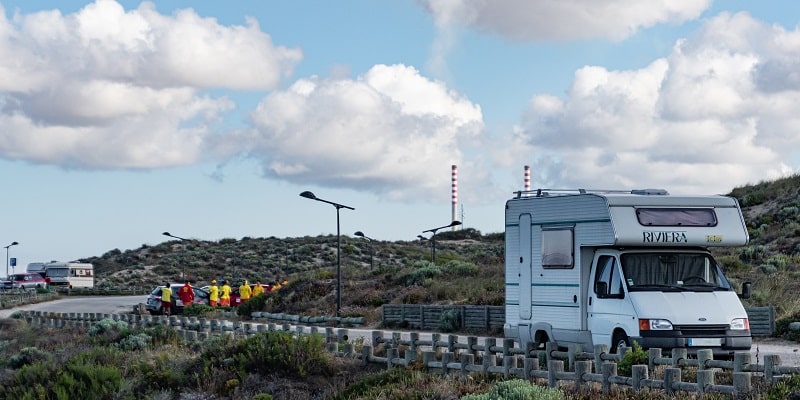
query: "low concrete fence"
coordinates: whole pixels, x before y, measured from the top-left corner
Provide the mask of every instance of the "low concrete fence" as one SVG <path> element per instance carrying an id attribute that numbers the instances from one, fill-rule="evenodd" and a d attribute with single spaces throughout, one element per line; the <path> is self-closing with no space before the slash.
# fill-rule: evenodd
<path id="1" fill-rule="evenodd" d="M 502 331 L 505 320 L 505 306 L 486 306 L 464 305 L 443 306 L 433 305 L 401 304 L 387 304 L 382 306 L 381 318 L 383 326 L 396 327 L 406 327 L 424 330 L 438 330 L 445 313 L 455 313 L 460 321 L 460 329 L 487 332 Z M 758 337 L 768 337 L 773 335 L 775 331 L 775 309 L 772 305 L 764 307 L 752 307 L 746 308 L 749 320 L 752 335 Z"/>
<path id="2" fill-rule="evenodd" d="M 732 361 L 713 360 L 713 350 L 699 350 L 695 358 L 690 358 L 685 349 L 674 349 L 669 357 L 662 355 L 661 349 L 649 349 L 648 365 L 633 365 L 631 377 L 617 375 L 617 363 L 629 349 L 622 349 L 619 354 L 610 354 L 606 345 L 597 345 L 589 352 L 575 346 L 565 351 L 559 351 L 554 343 L 547 343 L 545 350 L 521 349 L 513 340 L 467 336 L 432 334 L 425 340 L 419 332 L 399 332 L 369 331 L 367 338 L 353 340 L 348 329 L 284 324 L 280 325 L 177 316 L 155 316 L 131 314 L 71 313 L 52 313 L 26 310 L 22 315 L 28 323 L 56 328 L 71 326 L 88 327 L 104 319 L 122 320 L 136 326 L 164 325 L 179 330 L 187 341 L 202 340 L 212 335 L 226 334 L 242 337 L 268 331 L 289 332 L 296 336 L 315 334 L 324 335 L 328 351 L 337 356 L 361 359 L 363 364 L 378 363 L 390 368 L 418 365 L 430 372 L 467 376 L 471 374 L 499 374 L 507 378 L 521 378 L 533 381 L 545 381 L 549 387 L 558 387 L 565 382 L 571 382 L 581 388 L 598 387 L 607 394 L 613 387 L 628 387 L 636 391 L 648 388 L 662 389 L 667 392 L 721 393 L 742 396 L 752 391 L 754 380 L 759 379 L 772 384 L 793 374 L 800 374 L 800 366 L 781 366 L 778 355 L 763 355 L 764 364 L 753 364 L 749 352 L 736 353 Z M 697 382 L 682 381 L 682 369 L 686 367 L 696 367 Z M 717 374 L 723 370 L 729 370 L 732 376 L 732 385 L 716 384 Z M 662 377 L 658 380 L 651 377 L 657 366 L 665 366 Z"/>
<path id="3" fill-rule="evenodd" d="M 384 304 L 382 308 L 381 317 L 384 326 L 399 326 L 427 330 L 438 330 L 443 318 L 454 313 L 459 320 L 461 329 L 486 332 L 501 331 L 505 320 L 505 306 L 497 306 L 455 305 L 449 306 L 405 304 Z"/>
<path id="4" fill-rule="evenodd" d="M 338 318 L 333 316 L 304 316 L 291 314 L 262 312 L 255 311 L 251 313 L 250 317 L 257 321 L 263 320 L 268 321 L 273 321 L 281 323 L 300 324 L 314 326 L 328 326 L 332 324 L 338 324 L 344 327 L 358 327 L 364 324 L 366 318 L 362 317 L 342 317 Z"/>
<path id="5" fill-rule="evenodd" d="M 764 307 L 750 307 L 745 309 L 748 315 L 748 316 L 752 336 L 771 337 L 775 332 L 775 306 L 766 306 Z"/>
<path id="6" fill-rule="evenodd" d="M 53 300 L 57 298 L 57 294 L 52 292 L 44 293 L 39 293 L 34 290 L 5 290 L 0 292 L 0 309 L 5 309 L 30 304 Z"/>
<path id="7" fill-rule="evenodd" d="M 138 286 L 122 287 L 104 287 L 82 288 L 71 288 L 63 286 L 53 286 L 52 289 L 60 294 L 68 296 L 109 296 L 144 295 L 148 295 L 153 291 L 154 287 L 152 286 L 142 287 Z"/>

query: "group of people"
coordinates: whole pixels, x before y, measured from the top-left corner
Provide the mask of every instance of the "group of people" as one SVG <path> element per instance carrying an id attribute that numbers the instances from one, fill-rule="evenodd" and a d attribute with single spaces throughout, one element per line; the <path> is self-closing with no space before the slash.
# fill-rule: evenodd
<path id="1" fill-rule="evenodd" d="M 222 286 L 218 285 L 217 280 L 212 280 L 209 289 L 209 302 L 212 307 L 230 307 L 232 289 L 227 280 L 221 280 Z M 260 281 L 256 281 L 256 284 L 251 287 L 246 279 L 239 288 L 239 293 L 241 304 L 256 296 L 279 289 L 288 283 L 287 281 L 276 281 L 272 284 L 262 285 Z M 170 287 L 170 283 L 167 281 L 162 289 L 161 297 L 162 303 L 162 311 L 167 315 L 171 315 L 171 305 L 173 293 Z M 184 305 L 192 304 L 194 300 L 194 291 L 189 280 L 178 290 L 178 297 Z"/>
<path id="2" fill-rule="evenodd" d="M 226 307 L 231 306 L 230 302 L 232 289 L 229 285 L 227 280 L 222 280 L 222 286 L 218 286 L 217 281 L 212 280 L 209 290 L 209 295 L 210 304 L 213 308 L 217 306 Z M 256 296 L 279 289 L 282 286 L 277 281 L 273 284 L 262 285 L 261 280 L 257 280 L 255 285 L 251 286 L 246 279 L 239 288 L 239 295 L 241 303 L 245 302 Z"/>

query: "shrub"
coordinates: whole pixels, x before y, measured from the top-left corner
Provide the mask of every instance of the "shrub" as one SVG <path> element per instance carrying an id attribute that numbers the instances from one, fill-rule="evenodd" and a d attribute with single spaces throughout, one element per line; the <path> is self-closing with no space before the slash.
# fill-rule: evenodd
<path id="1" fill-rule="evenodd" d="M 450 274 L 461 277 L 462 276 L 474 276 L 479 272 L 479 268 L 473 263 L 456 260 L 451 260 L 444 265 L 444 269 Z"/>
<path id="2" fill-rule="evenodd" d="M 521 379 L 514 379 L 501 382 L 493 386 L 488 392 L 481 394 L 472 394 L 461 397 L 461 400 L 492 400 L 496 399 L 511 400 L 527 400 L 531 399 L 542 400 L 563 400 L 565 397 L 564 393 L 557 389 L 541 387 Z"/>
<path id="3" fill-rule="evenodd" d="M 141 361 L 135 366 L 137 373 L 137 377 L 142 387 L 160 389 L 167 389 L 171 390 L 178 389 L 188 382 L 181 370 L 177 366 L 175 360 L 171 359 L 168 354 L 160 354 L 155 357 Z"/>
<path id="4" fill-rule="evenodd" d="M 631 351 L 627 352 L 621 361 L 619 361 L 617 366 L 618 370 L 618 375 L 623 376 L 631 376 L 632 366 L 637 365 L 648 364 L 649 360 L 648 352 L 644 351 L 638 343 L 634 341 Z"/>
<path id="5" fill-rule="evenodd" d="M 25 347 L 20 350 L 20 352 L 10 357 L 6 363 L 9 368 L 16 369 L 21 368 L 21 367 L 39 362 L 48 362 L 52 358 L 50 354 L 35 347 Z"/>
<path id="6" fill-rule="evenodd" d="M 149 346 L 151 342 L 152 338 L 145 333 L 139 333 L 134 335 L 130 335 L 126 337 L 118 343 L 117 342 L 117 347 L 122 350 L 129 351 L 137 351 L 146 350 Z"/>
<path id="7" fill-rule="evenodd" d="M 800 375 L 792 375 L 787 379 L 783 379 L 772 385 L 770 385 L 764 398 L 768 400 L 774 400 L 791 399 L 796 398 L 798 390 L 800 392 Z"/>
<path id="8" fill-rule="evenodd" d="M 419 285 L 423 284 L 426 279 L 435 278 L 441 276 L 443 272 L 441 268 L 427 261 L 420 261 L 412 265 L 413 271 L 398 278 L 398 283 L 406 286 Z"/>
<path id="9" fill-rule="evenodd" d="M 216 369 L 221 368 L 228 364 L 232 365 L 243 374 L 248 373 L 270 374 L 277 373 L 291 376 L 304 377 L 317 374 L 328 375 L 333 373 L 332 357 L 325 349 L 323 335 L 310 335 L 294 338 L 288 332 L 264 332 L 226 346 L 218 352 L 204 351 L 201 358 L 206 366 Z"/>
<path id="10" fill-rule="evenodd" d="M 208 305 L 202 304 L 190 304 L 183 309 L 183 316 L 204 316 L 215 313 L 216 309 Z"/>
<path id="11" fill-rule="evenodd" d="M 443 312 L 440 316 L 439 324 L 438 326 L 441 331 L 446 332 L 452 332 L 457 330 L 461 328 L 461 314 L 458 310 L 450 309 Z"/>
<path id="12" fill-rule="evenodd" d="M 115 321 L 111 319 L 107 318 L 98 322 L 93 325 L 87 330 L 87 334 L 91 337 L 99 336 L 112 331 L 121 332 L 127 330 L 128 326 L 127 322 L 123 321 Z"/>

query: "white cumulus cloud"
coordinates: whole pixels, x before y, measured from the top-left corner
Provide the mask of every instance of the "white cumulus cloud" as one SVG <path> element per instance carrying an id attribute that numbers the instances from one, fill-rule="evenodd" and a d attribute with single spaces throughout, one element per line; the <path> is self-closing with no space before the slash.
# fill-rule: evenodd
<path id="1" fill-rule="evenodd" d="M 694 19 L 710 6 L 712 0 L 654 0 L 648 1 L 628 0 L 426 0 L 418 0 L 435 17 L 439 28 L 458 25 L 478 28 L 517 41 L 575 40 L 579 39 L 608 38 L 614 40 L 625 39 L 641 29 L 664 23 L 679 23 Z"/>
<path id="2" fill-rule="evenodd" d="M 274 45 L 270 36 L 262 31 L 255 20 L 246 19 L 246 25 L 224 26 L 212 18 L 203 18 L 190 9 L 179 10 L 170 15 L 160 14 L 151 2 L 143 2 L 137 9 L 127 10 L 114 0 L 97 0 L 74 13 L 65 15 L 56 10 L 14 15 L 10 20 L 0 6 L 0 157 L 80 168 L 151 168 L 190 164 L 203 158 L 211 126 L 234 107 L 228 98 L 209 95 L 207 89 L 263 90 L 276 88 L 302 58 L 302 51 Z"/>
<path id="3" fill-rule="evenodd" d="M 800 92 L 794 71 L 800 70 L 800 30 L 765 25 L 745 13 L 720 15 L 710 20 L 692 37 L 678 41 L 670 55 L 638 70 L 610 71 L 602 67 L 588 66 L 576 71 L 572 86 L 564 98 L 547 95 L 536 95 L 531 101 L 523 122 L 516 128 L 515 140 L 526 145 L 524 151 L 534 155 L 534 179 L 544 185 L 603 188 L 662 187 L 676 193 L 725 193 L 737 186 L 782 176 L 796 169 L 798 161 L 792 151 L 800 146 L 800 118 L 796 112 L 800 107 Z"/>
<path id="4" fill-rule="evenodd" d="M 464 158 L 459 146 L 478 139 L 483 129 L 481 108 L 441 83 L 424 77 L 414 68 L 402 65 L 376 65 L 357 79 L 326 79 L 315 77 L 300 80 L 286 90 L 273 92 L 264 99 L 252 114 L 253 131 L 244 139 L 231 138 L 252 144 L 250 155 L 261 160 L 266 175 L 295 182 L 310 182 L 336 187 L 346 187 L 373 192 L 383 197 L 397 199 L 428 198 L 434 188 L 448 187 L 450 164 L 460 164 Z"/>

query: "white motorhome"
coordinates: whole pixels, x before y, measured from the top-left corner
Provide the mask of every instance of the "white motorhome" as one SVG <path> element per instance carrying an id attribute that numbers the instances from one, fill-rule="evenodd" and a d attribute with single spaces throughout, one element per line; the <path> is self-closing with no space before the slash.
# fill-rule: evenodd
<path id="1" fill-rule="evenodd" d="M 89 263 L 51 261 L 46 263 L 29 263 L 27 269 L 28 272 L 37 272 L 50 279 L 50 286 L 65 286 L 71 288 L 86 287 L 90 288 L 94 286 L 94 281 L 93 264 Z"/>
<path id="2" fill-rule="evenodd" d="M 749 297 L 750 283 L 743 283 L 741 296 L 736 294 L 707 248 L 713 246 L 743 246 L 750 240 L 740 208 L 735 198 L 723 196 L 674 196 L 661 189 L 624 191 L 540 190 L 518 193 L 505 204 L 505 290 L 506 310 L 504 336 L 518 340 L 522 346 L 554 341 L 560 346 L 606 344 L 614 351 L 621 346 L 630 346 L 634 341 L 645 348 L 686 348 L 693 353 L 700 347 L 721 355 L 750 349 L 752 343 L 748 317 L 739 297 Z"/>

